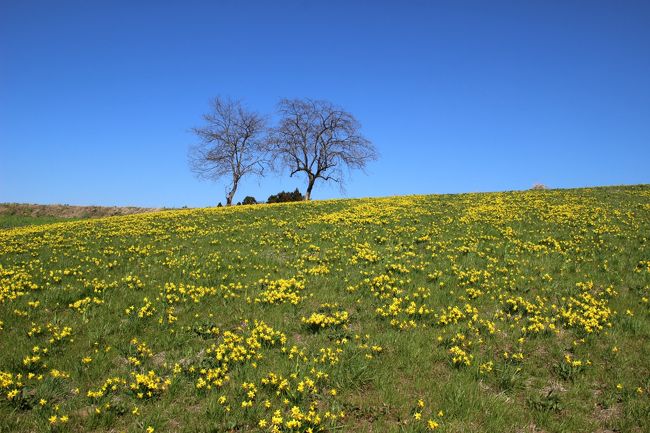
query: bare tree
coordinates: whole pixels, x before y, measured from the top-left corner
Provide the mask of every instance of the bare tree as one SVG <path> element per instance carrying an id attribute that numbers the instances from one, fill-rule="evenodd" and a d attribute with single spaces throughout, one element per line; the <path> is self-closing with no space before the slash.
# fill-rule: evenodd
<path id="1" fill-rule="evenodd" d="M 211 103 L 211 111 L 203 116 L 206 126 L 191 129 L 201 139 L 198 144 L 191 146 L 189 153 L 190 168 L 200 178 L 216 180 L 226 176 L 230 177 L 230 182 L 226 189 L 226 205 L 231 205 L 239 183 L 243 176 L 250 174 L 262 175 L 265 163 L 264 157 L 266 125 L 266 119 L 257 113 L 246 109 L 240 101 L 216 97 Z"/>
<path id="2" fill-rule="evenodd" d="M 372 143 L 360 134 L 360 124 L 351 114 L 327 101 L 304 99 L 282 99 L 279 104 L 278 110 L 281 118 L 277 127 L 272 130 L 269 139 L 270 149 L 274 158 L 290 170 L 290 177 L 303 171 L 308 179 L 305 199 L 310 200 L 313 187 L 317 179 L 336 182 L 342 185 L 344 172 L 342 168 L 355 169 L 363 169 L 368 161 L 376 159 L 377 153 Z"/>

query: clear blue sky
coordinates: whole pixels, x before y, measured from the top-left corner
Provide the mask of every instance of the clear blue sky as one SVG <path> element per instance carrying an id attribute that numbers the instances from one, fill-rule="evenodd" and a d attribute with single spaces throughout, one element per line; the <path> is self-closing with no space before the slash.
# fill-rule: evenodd
<path id="1" fill-rule="evenodd" d="M 212 96 L 221 95 L 244 99 L 250 107 L 270 113 L 280 97 L 306 97 L 329 100 L 353 112 L 382 155 L 380 160 L 350 177 L 345 195 L 351 197 L 525 189 L 539 182 L 555 187 L 650 183 L 650 1 L 448 1 L 204 1 L 55 1 L 1 0 L 0 5 L 0 202 L 19 202 L 159 206 L 208 206 L 224 200 L 224 184 L 197 181 L 187 168 L 187 147 L 195 141 L 188 128 L 198 126 Z M 305 189 L 304 180 L 282 176 L 245 181 L 234 200 L 251 194 L 261 200 L 282 189 Z M 338 188 L 316 184 L 315 199 L 343 196 Z"/>

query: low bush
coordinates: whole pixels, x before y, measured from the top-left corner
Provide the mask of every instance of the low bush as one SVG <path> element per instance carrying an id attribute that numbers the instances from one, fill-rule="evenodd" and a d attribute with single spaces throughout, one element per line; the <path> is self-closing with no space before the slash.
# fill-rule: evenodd
<path id="1" fill-rule="evenodd" d="M 290 202 L 303 201 L 305 198 L 300 192 L 297 187 L 296 190 L 292 192 L 288 192 L 282 191 L 278 194 L 272 195 L 268 198 L 267 203 L 277 203 Z"/>

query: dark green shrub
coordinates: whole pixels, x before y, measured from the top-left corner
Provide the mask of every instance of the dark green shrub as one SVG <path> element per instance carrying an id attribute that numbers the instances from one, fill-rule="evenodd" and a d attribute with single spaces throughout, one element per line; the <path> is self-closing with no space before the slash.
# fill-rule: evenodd
<path id="1" fill-rule="evenodd" d="M 267 203 L 277 203 L 290 202 L 303 201 L 305 198 L 300 192 L 297 187 L 294 192 L 287 192 L 283 191 L 275 195 L 272 195 L 268 198 Z"/>

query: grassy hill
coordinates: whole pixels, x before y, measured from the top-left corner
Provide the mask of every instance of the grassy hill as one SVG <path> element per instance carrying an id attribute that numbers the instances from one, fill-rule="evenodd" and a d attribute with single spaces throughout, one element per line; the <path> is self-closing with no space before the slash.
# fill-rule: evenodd
<path id="1" fill-rule="evenodd" d="M 0 230 L 0 432 L 92 431 L 105 432 L 343 431 L 376 432 L 644 432 L 650 424 L 650 186 L 641 186 L 481 194 L 415 196 L 159 212 Z"/>
<path id="2" fill-rule="evenodd" d="M 157 209 L 133 207 L 120 207 L 57 205 L 46 205 L 15 203 L 0 203 L 0 229 L 31 225 L 47 224 L 56 222 L 77 220 L 87 218 L 97 218 L 120 215 L 125 215 L 153 211 Z"/>

